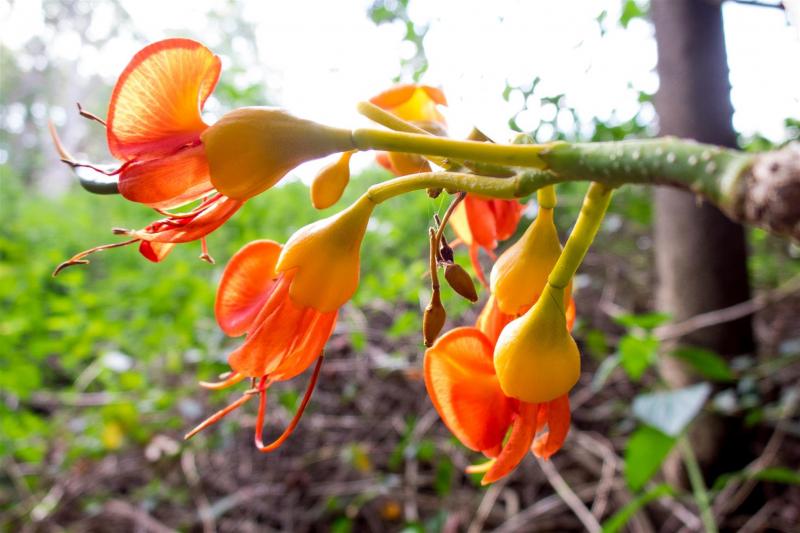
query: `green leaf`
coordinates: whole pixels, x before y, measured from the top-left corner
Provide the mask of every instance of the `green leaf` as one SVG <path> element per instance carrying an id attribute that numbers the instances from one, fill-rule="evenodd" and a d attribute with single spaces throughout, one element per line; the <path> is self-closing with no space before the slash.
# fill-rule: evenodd
<path id="1" fill-rule="evenodd" d="M 657 312 L 638 314 L 622 314 L 614 317 L 614 321 L 623 326 L 630 328 L 641 328 L 647 330 L 651 330 L 669 321 L 671 317 L 671 315 L 667 313 Z"/>
<path id="2" fill-rule="evenodd" d="M 643 425 L 633 433 L 627 443 L 624 456 L 624 476 L 630 488 L 635 491 L 640 490 L 645 484 L 659 469 L 664 460 L 677 441 L 675 437 L 670 436 L 648 425 Z"/>
<path id="3" fill-rule="evenodd" d="M 712 488 L 713 491 L 718 491 L 724 488 L 730 482 L 735 480 L 752 479 L 763 481 L 796 485 L 800 485 L 800 472 L 789 468 L 781 467 L 771 467 L 752 472 L 739 471 L 722 475 L 716 480 Z"/>
<path id="4" fill-rule="evenodd" d="M 699 412 L 710 394 L 711 388 L 708 383 L 701 383 L 696 385 L 670 391 L 644 394 L 637 396 L 633 403 L 633 413 L 641 421 L 661 431 L 667 435 L 677 437 Z"/>
<path id="5" fill-rule="evenodd" d="M 630 21 L 636 18 L 643 18 L 645 15 L 645 11 L 639 6 L 635 0 L 624 0 L 619 22 L 622 27 L 627 29 Z"/>
<path id="6" fill-rule="evenodd" d="M 619 351 L 621 365 L 631 378 L 638 381 L 644 373 L 653 363 L 656 359 L 659 346 L 659 341 L 652 337 L 647 337 L 643 338 L 628 334 L 621 339 L 618 347 Z"/>
<path id="7" fill-rule="evenodd" d="M 652 501 L 661 497 L 674 495 L 674 490 L 668 484 L 661 484 L 652 488 L 645 493 L 637 497 L 626 505 L 602 524 L 602 529 L 603 533 L 615 533 L 624 527 L 638 510 Z"/>
<path id="8" fill-rule="evenodd" d="M 725 382 L 733 380 L 735 376 L 725 360 L 712 351 L 696 347 L 682 347 L 675 350 L 672 355 L 685 361 L 691 365 L 697 372 L 697 373 L 708 380 Z"/>

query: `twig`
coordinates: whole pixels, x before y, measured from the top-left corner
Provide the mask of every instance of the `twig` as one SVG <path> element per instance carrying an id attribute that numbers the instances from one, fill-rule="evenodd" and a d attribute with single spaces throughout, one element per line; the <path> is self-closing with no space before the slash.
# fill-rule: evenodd
<path id="1" fill-rule="evenodd" d="M 188 484 L 192 490 L 194 499 L 198 509 L 198 515 L 203 526 L 204 533 L 214 533 L 217 529 L 217 525 L 214 517 L 211 511 L 209 501 L 202 489 L 200 485 L 200 477 L 193 452 L 186 450 L 181 455 L 181 467 Z"/>
<path id="2" fill-rule="evenodd" d="M 557 470 L 551 461 L 539 459 L 538 462 L 541 469 L 556 492 L 569 507 L 581 522 L 586 530 L 591 533 L 599 533 L 602 529 L 598 521 L 585 505 L 583 502 L 569 486 Z"/>
<path id="3" fill-rule="evenodd" d="M 562 498 L 557 494 L 540 499 L 534 504 L 524 509 L 507 520 L 492 532 L 495 533 L 512 533 L 529 528 L 530 524 L 534 519 L 559 508 L 566 505 Z M 587 485 L 575 490 L 575 492 L 578 498 L 590 498 L 595 489 L 594 485 Z"/>
<path id="4" fill-rule="evenodd" d="M 493 484 L 492 484 L 485 493 L 478 507 L 473 520 L 467 530 L 467 533 L 481 533 L 485 522 L 492 510 L 498 498 L 501 494 L 507 482 L 507 477 Z"/>
<path id="5" fill-rule="evenodd" d="M 154 518 L 143 510 L 134 507 L 128 503 L 122 500 L 115 499 L 107 502 L 104 508 L 105 512 L 131 520 L 140 528 L 146 531 L 154 533 L 176 533 L 175 531 Z"/>

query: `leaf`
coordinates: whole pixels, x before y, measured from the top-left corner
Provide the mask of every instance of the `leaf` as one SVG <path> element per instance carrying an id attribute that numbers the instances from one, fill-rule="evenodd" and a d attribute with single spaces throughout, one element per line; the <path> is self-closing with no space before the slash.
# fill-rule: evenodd
<path id="1" fill-rule="evenodd" d="M 591 389 L 596 392 L 602 388 L 615 369 L 620 365 L 620 357 L 616 355 L 611 355 L 603 360 L 594 374 L 591 384 Z"/>
<path id="2" fill-rule="evenodd" d="M 645 11 L 639 6 L 635 0 L 624 0 L 619 22 L 622 27 L 627 29 L 630 21 L 636 18 L 643 18 L 645 15 Z"/>
<path id="3" fill-rule="evenodd" d="M 674 491 L 668 484 L 661 484 L 652 488 L 645 493 L 637 497 L 626 505 L 602 524 L 602 529 L 603 533 L 615 533 L 621 529 L 633 516 L 638 510 L 652 501 L 661 497 L 674 495 Z"/>
<path id="4" fill-rule="evenodd" d="M 633 433 L 627 443 L 624 456 L 624 476 L 630 488 L 635 491 L 640 490 L 644 485 L 659 469 L 664 460 L 677 441 L 676 437 L 671 437 L 648 425 L 644 425 Z"/>
<path id="5" fill-rule="evenodd" d="M 621 314 L 614 317 L 614 321 L 623 326 L 630 328 L 638 327 L 647 330 L 651 330 L 669 321 L 671 317 L 669 313 L 655 312 L 651 313 L 638 314 Z"/>
<path id="6" fill-rule="evenodd" d="M 718 491 L 722 489 L 729 483 L 735 480 L 754 479 L 763 481 L 796 485 L 800 485 L 800 472 L 786 467 L 771 467 L 753 472 L 740 471 L 721 475 L 715 482 L 712 489 L 714 491 Z"/>
<path id="7" fill-rule="evenodd" d="M 650 425 L 668 435 L 674 437 L 678 436 L 697 414 L 703 406 L 711 391 L 709 383 L 702 383 L 666 392 L 658 392 L 639 395 L 633 401 L 633 413 L 638 419 L 646 424 Z"/>
<path id="8" fill-rule="evenodd" d="M 656 360 L 659 343 L 657 339 L 650 337 L 642 338 L 628 334 L 621 339 L 618 347 L 619 351 L 621 365 L 631 378 L 638 381 L 644 373 L 652 364 Z"/>
<path id="9" fill-rule="evenodd" d="M 683 347 L 675 350 L 672 355 L 687 362 L 703 377 L 710 380 L 723 382 L 732 381 L 735 377 L 733 373 L 725 360 L 712 351 L 696 347 Z"/>

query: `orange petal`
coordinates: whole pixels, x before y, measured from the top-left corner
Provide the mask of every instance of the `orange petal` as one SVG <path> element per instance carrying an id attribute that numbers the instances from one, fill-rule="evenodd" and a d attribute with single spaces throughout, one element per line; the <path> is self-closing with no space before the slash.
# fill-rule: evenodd
<path id="1" fill-rule="evenodd" d="M 181 243 L 194 241 L 206 236 L 222 225 L 242 206 L 244 202 L 220 196 L 217 199 L 196 215 L 188 217 L 177 217 L 155 222 L 143 230 L 136 231 L 132 234 L 143 240 L 164 243 Z"/>
<path id="2" fill-rule="evenodd" d="M 523 204 L 516 200 L 500 200 L 496 199 L 491 201 L 491 206 L 494 213 L 496 224 L 496 236 L 497 240 L 504 240 L 509 238 L 515 233 L 525 207 Z"/>
<path id="3" fill-rule="evenodd" d="M 173 208 L 194 200 L 210 192 L 213 188 L 209 176 L 209 170 L 203 147 L 199 145 L 194 147 L 183 149 L 174 154 L 131 164 L 121 172 L 119 182 L 119 191 L 126 199 L 160 209 Z"/>
<path id="4" fill-rule="evenodd" d="M 569 300 L 566 308 L 566 312 L 567 330 L 572 331 L 574 324 L 576 316 L 576 307 L 574 299 L 569 295 Z M 571 287 L 568 287 L 567 292 L 571 294 Z"/>
<path id="5" fill-rule="evenodd" d="M 282 362 L 271 374 L 271 378 L 275 380 L 288 380 L 304 372 L 320 355 L 335 326 L 338 311 L 322 313 L 310 308 L 306 310 L 310 317 L 304 317 L 304 322 L 299 328 L 302 334 L 297 338 Z"/>
<path id="6" fill-rule="evenodd" d="M 492 466 L 483 478 L 480 484 L 485 485 L 497 481 L 515 469 L 529 450 L 535 434 L 535 423 L 538 405 L 532 403 L 520 402 L 519 407 L 520 411 L 514 420 L 509 438 Z"/>
<path id="7" fill-rule="evenodd" d="M 496 344 L 498 338 L 503 328 L 515 318 L 513 315 L 502 313 L 497 305 L 494 295 L 491 293 L 476 322 L 476 327 L 483 332 L 492 344 Z"/>
<path id="8" fill-rule="evenodd" d="M 298 341 L 305 333 L 303 326 L 308 324 L 308 320 L 305 316 L 306 311 L 315 312 L 306 308 L 297 308 L 283 292 L 283 297 L 267 316 L 261 312 L 253 321 L 252 326 L 243 345 L 229 355 L 228 362 L 233 370 L 249 377 L 261 377 L 270 374 L 280 367 Z M 270 298 L 276 300 L 277 289 Z M 266 310 L 270 305 L 264 305 Z"/>
<path id="9" fill-rule="evenodd" d="M 412 84 L 401 84 L 390 88 L 370 99 L 371 103 L 383 109 L 388 110 L 403 104 L 411 98 L 416 90 L 416 85 Z"/>
<path id="10" fill-rule="evenodd" d="M 464 200 L 466 216 L 474 242 L 489 250 L 496 248 L 497 244 L 497 227 L 494 212 L 491 206 L 491 201 L 487 200 L 468 194 Z"/>
<path id="11" fill-rule="evenodd" d="M 187 39 L 167 39 L 147 46 L 136 54 L 120 76 L 112 94 L 107 118 L 107 137 L 110 151 L 117 159 L 126 160 L 146 154 L 163 154 L 199 138 L 199 134 L 207 127 L 201 118 L 201 109 L 217 82 L 221 66 L 220 59 L 200 43 Z"/>
<path id="12" fill-rule="evenodd" d="M 267 240 L 259 240 L 247 244 L 232 257 L 221 278 L 215 302 L 215 314 L 221 329 L 230 336 L 237 336 L 246 332 L 263 307 L 275 286 L 277 277 L 273 271 L 282 248 L 280 244 Z"/>
<path id="13" fill-rule="evenodd" d="M 142 240 L 139 245 L 139 251 L 144 257 L 153 262 L 157 263 L 163 260 L 171 252 L 175 245 L 172 243 L 164 243 Z"/>
<path id="14" fill-rule="evenodd" d="M 424 373 L 426 387 L 434 405 L 446 425 L 465 446 L 477 451 L 488 450 L 501 443 L 512 420 L 514 402 L 503 395 L 494 372 L 492 360 L 492 345 L 480 331 L 474 328 L 455 328 L 439 338 L 433 346 L 425 352 Z"/>
<path id="15" fill-rule="evenodd" d="M 546 460 L 562 447 L 568 433 L 571 419 L 569 400 L 567 394 L 560 397 L 547 403 L 547 420 L 548 430 L 544 433 L 538 436 L 534 442 L 531 451 L 537 456 Z"/>

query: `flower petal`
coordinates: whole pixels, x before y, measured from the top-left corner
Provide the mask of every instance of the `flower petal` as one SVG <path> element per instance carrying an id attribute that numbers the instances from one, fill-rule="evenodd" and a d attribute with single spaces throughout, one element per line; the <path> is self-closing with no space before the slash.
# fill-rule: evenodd
<path id="1" fill-rule="evenodd" d="M 531 451 L 538 457 L 547 459 L 562 447 L 568 433 L 571 419 L 569 400 L 568 395 L 564 395 L 541 406 L 540 409 L 546 409 L 546 417 L 548 430 L 537 437 L 532 446 Z"/>
<path id="2" fill-rule="evenodd" d="M 220 196 L 208 206 L 194 216 L 178 216 L 154 222 L 146 228 L 133 233 L 136 237 L 147 241 L 165 243 L 182 243 L 194 241 L 206 236 L 221 226 L 242 206 L 244 202 Z"/>
<path id="3" fill-rule="evenodd" d="M 484 334 L 474 328 L 455 328 L 444 335 L 425 353 L 424 374 L 426 387 L 433 403 L 446 425 L 465 446 L 477 451 L 489 450 L 501 443 L 510 424 L 513 414 L 514 401 L 503 395 L 494 372 L 492 361 L 492 346 Z"/>
<path id="4" fill-rule="evenodd" d="M 164 259 L 171 252 L 175 245 L 174 243 L 164 243 L 142 240 L 139 244 L 139 251 L 144 257 L 152 262 L 158 263 Z"/>
<path id="5" fill-rule="evenodd" d="M 517 200 L 510 200 L 492 199 L 490 204 L 496 221 L 496 238 L 500 241 L 510 238 L 515 232 L 520 220 L 525 207 L 522 203 Z"/>
<path id="6" fill-rule="evenodd" d="M 515 418 L 512 426 L 511 433 L 501 452 L 497 457 L 489 470 L 482 479 L 481 484 L 485 485 L 497 481 L 515 469 L 525 456 L 531 446 L 535 433 L 536 416 L 538 405 L 532 403 L 520 402 L 519 413 Z"/>
<path id="7" fill-rule="evenodd" d="M 497 247 L 497 224 L 495 218 L 495 214 L 492 208 L 491 201 L 472 195 L 467 195 L 464 200 L 466 217 L 474 241 L 486 249 L 491 250 Z"/>
<path id="8" fill-rule="evenodd" d="M 294 340 L 294 344 L 279 366 L 273 372 L 270 377 L 274 380 L 288 380 L 304 372 L 320 355 L 335 326 L 338 310 L 324 313 L 308 308 L 300 329 L 301 335 Z"/>
<path id="9" fill-rule="evenodd" d="M 282 248 L 278 243 L 267 240 L 260 240 L 249 243 L 233 256 L 225 269 L 218 288 L 215 305 L 216 318 L 222 330 L 230 336 L 237 336 L 246 332 L 264 306 L 275 287 L 277 279 L 274 268 Z"/>
<path id="10" fill-rule="evenodd" d="M 197 145 L 166 156 L 134 163 L 125 167 L 119 177 L 119 191 L 126 199 L 160 209 L 174 208 L 194 200 L 214 190 L 210 180 L 208 163 L 202 145 Z"/>
<path id="11" fill-rule="evenodd" d="M 200 110 L 217 83 L 221 66 L 220 59 L 200 43 L 189 39 L 167 39 L 147 46 L 136 54 L 120 76 L 112 94 L 107 118 L 107 137 L 110 151 L 117 159 L 128 160 L 147 153 L 164 154 L 198 138 L 200 133 L 207 127 L 201 118 Z"/>

